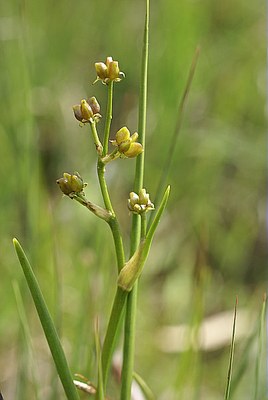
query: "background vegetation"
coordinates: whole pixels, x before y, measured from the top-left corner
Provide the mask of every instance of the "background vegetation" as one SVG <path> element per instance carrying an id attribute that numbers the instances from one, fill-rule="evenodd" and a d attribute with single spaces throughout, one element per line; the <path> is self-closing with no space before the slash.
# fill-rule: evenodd
<path id="1" fill-rule="evenodd" d="M 226 380 L 229 350 L 228 343 L 204 350 L 187 346 L 187 338 L 173 351 L 169 350 L 171 340 L 168 336 L 158 339 L 163 326 L 184 324 L 195 327 L 205 317 L 232 310 L 236 294 L 239 298 L 238 316 L 245 312 L 251 323 L 241 328 L 243 339 L 237 341 L 234 370 L 238 371 L 243 364 L 243 355 L 247 355 L 246 367 L 233 394 L 234 399 L 253 398 L 256 343 L 249 348 L 247 337 L 255 326 L 261 307 L 266 275 L 265 200 L 266 191 L 265 132 L 265 4 L 246 0 L 216 2 L 212 0 L 158 0 L 151 3 L 148 135 L 146 161 L 146 187 L 153 202 L 176 121 L 178 105 L 196 46 L 201 45 L 201 52 L 177 145 L 175 157 L 168 180 L 172 188 L 168 210 L 163 218 L 141 281 L 138 315 L 136 369 L 147 381 L 158 399 L 222 399 Z M 1 386 L 6 399 L 63 398 L 62 391 L 56 398 L 53 383 L 55 374 L 45 340 L 12 246 L 12 236 L 18 237 L 28 253 L 60 332 L 72 369 L 95 380 L 95 364 L 93 322 L 96 315 L 100 316 L 101 331 L 105 328 L 113 294 L 116 271 L 114 253 L 107 226 L 75 203 L 61 196 L 55 182 L 62 172 L 78 170 L 88 183 L 87 197 L 97 203 L 101 201 L 96 175 L 94 150 L 86 128 L 80 129 L 72 114 L 71 107 L 85 97 L 95 95 L 105 111 L 105 89 L 100 85 L 90 86 L 95 78 L 94 62 L 104 60 L 108 54 L 118 61 L 126 76 L 125 81 L 116 87 L 112 132 L 127 124 L 132 132 L 137 128 L 137 113 L 141 47 L 144 11 L 144 1 L 102 0 L 95 2 L 80 0 L 75 2 L 30 0 L 26 1 L 11 0 L 0 4 L 1 99 L 0 140 L 1 178 L 0 217 L 1 291 L 0 352 Z M 133 181 L 132 161 L 120 160 L 109 168 L 108 179 L 116 209 L 125 233 L 129 232 L 130 220 L 126 206 L 126 200 Z M 26 323 L 15 299 L 13 283 L 18 282 L 23 298 L 27 319 Z M 264 362 L 262 368 L 262 393 L 264 397 Z M 231 325 L 226 327 L 231 337 Z"/>

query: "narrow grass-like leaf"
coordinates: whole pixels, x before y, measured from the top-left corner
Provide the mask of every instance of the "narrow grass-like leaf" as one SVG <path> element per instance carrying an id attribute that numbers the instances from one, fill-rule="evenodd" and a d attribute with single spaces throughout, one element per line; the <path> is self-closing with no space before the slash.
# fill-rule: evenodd
<path id="1" fill-rule="evenodd" d="M 96 354 L 98 370 L 98 377 L 97 396 L 97 400 L 103 400 L 105 399 L 104 390 L 103 378 L 102 367 L 101 350 L 99 334 L 99 326 L 98 319 L 96 319 L 95 324 L 95 342 Z"/>
<path id="2" fill-rule="evenodd" d="M 142 391 L 143 395 L 144 395 L 146 400 L 154 400 L 156 399 L 152 391 L 145 381 L 144 380 L 138 373 L 134 372 L 133 375 L 133 377 L 139 386 Z"/>
<path id="3" fill-rule="evenodd" d="M 13 243 L 25 277 L 34 302 L 41 323 L 50 349 L 53 358 L 55 363 L 58 374 L 63 386 L 66 396 L 68 400 L 79 400 L 79 396 L 73 383 L 72 378 L 68 364 L 61 344 L 52 319 L 38 283 L 31 266 L 19 242 L 14 237 Z"/>
<path id="4" fill-rule="evenodd" d="M 232 375 L 233 363 L 234 355 L 235 335 L 236 324 L 237 310 L 238 298 L 236 298 L 235 306 L 234 309 L 234 313 L 233 326 L 232 333 L 231 346 L 229 360 L 229 364 L 227 378 L 226 388 L 225 395 L 224 399 L 227 400 L 230 398 L 230 392 Z"/>
<path id="5" fill-rule="evenodd" d="M 265 324 L 266 299 L 266 292 L 264 295 L 261 313 L 259 324 L 258 345 L 258 349 L 257 354 L 255 371 L 254 400 L 258 400 L 259 396 L 260 388 L 260 375 L 263 352 L 264 328 Z"/>

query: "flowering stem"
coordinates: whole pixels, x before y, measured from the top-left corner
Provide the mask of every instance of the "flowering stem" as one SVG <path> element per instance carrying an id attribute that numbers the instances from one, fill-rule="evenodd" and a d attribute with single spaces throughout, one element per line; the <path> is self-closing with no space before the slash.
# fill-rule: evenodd
<path id="1" fill-rule="evenodd" d="M 118 274 L 120 272 L 123 267 L 125 263 L 125 257 L 123 243 L 122 237 L 120 231 L 118 222 L 116 218 L 112 217 L 108 222 L 111 229 L 114 241 L 115 248 L 117 261 L 118 270 Z"/>
<path id="2" fill-rule="evenodd" d="M 103 147 L 100 141 L 97 131 L 96 126 L 96 122 L 94 121 L 89 123 L 91 124 L 90 125 L 93 138 L 96 148 L 97 152 L 99 156 L 101 155 L 103 151 Z"/>
<path id="3" fill-rule="evenodd" d="M 145 213 L 141 213 L 141 239 L 145 238 L 146 235 L 147 223 L 146 213 L 144 212 Z"/>
<path id="4" fill-rule="evenodd" d="M 103 147 L 103 151 L 102 155 L 103 157 L 107 155 L 108 151 L 109 138 L 110 134 L 110 130 L 112 118 L 112 114 L 113 94 L 113 81 L 111 81 L 107 84 L 108 86 L 108 93 L 107 106 L 106 117 L 104 133 Z"/>
<path id="5" fill-rule="evenodd" d="M 138 282 L 136 282 L 132 290 L 127 296 L 127 300 L 125 322 L 124 350 L 123 355 L 122 380 L 121 393 L 121 400 L 130 400 L 131 396 L 131 387 L 133 375 L 134 363 L 135 332 L 137 300 L 138 286 Z M 146 113 L 147 107 L 147 87 L 148 75 L 149 25 L 149 0 L 146 0 L 146 10 L 144 32 L 144 37 L 142 58 L 141 73 L 140 99 L 139 104 L 139 125 L 138 123 L 139 140 L 145 150 Z M 131 257 L 139 245 L 141 233 L 141 222 L 138 215 L 133 215 L 131 237 Z M 137 194 L 141 188 L 142 190 L 144 173 L 144 152 L 137 156 L 136 164 L 136 168 L 134 186 L 134 190 Z"/>
<path id="6" fill-rule="evenodd" d="M 122 238 L 119 227 L 118 221 L 112 206 L 105 177 L 105 166 L 107 157 L 111 122 L 112 120 L 112 109 L 113 87 L 113 82 L 108 82 L 108 95 L 107 108 L 106 121 L 104 135 L 103 150 L 101 155 L 103 159 L 99 157 L 97 165 L 97 172 L 104 203 L 107 210 L 111 213 L 111 218 L 106 222 L 108 222 L 112 232 L 116 253 L 118 272 L 122 269 L 125 263 L 125 256 Z M 101 360 L 103 385 L 103 390 L 105 392 L 112 356 L 117 340 L 119 332 L 119 328 L 122 317 L 127 295 L 121 288 L 117 288 L 105 336 L 103 344 Z M 111 154 L 111 159 L 116 156 L 117 150 Z"/>
<path id="7" fill-rule="evenodd" d="M 110 211 L 113 216 L 115 216 L 115 215 L 110 198 L 106 182 L 105 175 L 105 164 L 101 161 L 103 160 L 99 159 L 97 165 L 97 170 L 99 182 L 103 198 L 104 203 L 107 210 Z"/>
<path id="8" fill-rule="evenodd" d="M 102 354 L 102 365 L 103 381 L 104 391 L 107 383 L 109 369 L 111 364 L 112 355 L 116 344 L 119 333 L 119 328 L 121 324 L 123 313 L 125 306 L 126 300 L 128 293 L 119 287 L 118 286 L 114 300 L 106 333 L 105 338 L 103 343 Z"/>

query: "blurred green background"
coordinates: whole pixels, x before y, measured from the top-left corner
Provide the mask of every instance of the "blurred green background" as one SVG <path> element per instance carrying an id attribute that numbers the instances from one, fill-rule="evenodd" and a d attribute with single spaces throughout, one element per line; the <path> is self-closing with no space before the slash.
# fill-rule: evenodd
<path id="1" fill-rule="evenodd" d="M 238 314 L 245 311 L 250 321 L 236 347 L 234 371 L 242 371 L 233 399 L 253 398 L 254 368 L 257 351 L 256 339 L 249 349 L 247 336 L 256 325 L 266 285 L 265 199 L 266 195 L 265 45 L 265 3 L 246 0 L 218 2 L 213 0 L 158 0 L 151 3 L 148 111 L 145 186 L 153 202 L 176 121 L 178 104 L 184 88 L 195 49 L 200 44 L 201 52 L 168 180 L 172 188 L 168 209 L 161 221 L 140 285 L 138 309 L 136 368 L 152 388 L 158 399 L 222 399 L 226 381 L 230 341 L 213 349 L 186 348 L 190 338 L 183 338 L 181 350 L 168 351 L 169 336 L 156 340 L 164 326 L 185 324 L 194 328 L 206 317 L 232 310 L 237 294 L 239 299 Z M 110 233 L 106 225 L 77 204 L 62 196 L 54 182 L 65 172 L 79 171 L 88 185 L 86 192 L 89 200 L 102 204 L 96 176 L 94 148 L 87 127 L 80 128 L 72 113 L 72 106 L 85 97 L 95 95 L 105 115 L 106 91 L 102 84 L 91 85 L 95 78 L 94 63 L 112 55 L 127 76 L 122 83 L 116 85 L 112 134 L 125 124 L 133 133 L 137 128 L 140 62 L 145 1 L 102 0 L 93 1 L 10 0 L 0 4 L 0 86 L 1 90 L 0 149 L 2 187 L 0 201 L 1 306 L 0 329 L 0 385 L 6 399 L 64 399 L 61 389 L 55 384 L 56 376 L 44 337 L 12 246 L 12 237 L 16 236 L 27 251 L 61 335 L 72 370 L 96 380 L 93 322 L 96 315 L 100 318 L 101 332 L 104 333 L 116 282 L 115 256 Z M 108 167 L 107 176 L 113 201 L 127 242 L 131 219 L 126 208 L 126 200 L 132 188 L 135 160 L 119 160 Z M 27 325 L 21 321 L 13 289 L 14 281 L 19 284 L 27 317 Z M 117 397 L 117 385 L 113 382 L 109 388 L 112 399 Z M 246 353 L 248 359 L 242 372 L 243 357 Z M 231 323 L 225 329 L 231 337 Z M 263 363 L 263 393 L 264 397 L 264 367 Z"/>

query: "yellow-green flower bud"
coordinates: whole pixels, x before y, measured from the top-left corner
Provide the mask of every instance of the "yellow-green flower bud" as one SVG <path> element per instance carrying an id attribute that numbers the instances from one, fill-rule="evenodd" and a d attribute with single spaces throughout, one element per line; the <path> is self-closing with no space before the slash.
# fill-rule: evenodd
<path id="1" fill-rule="evenodd" d="M 68 180 L 64 178 L 61 178 L 56 181 L 59 186 L 60 190 L 66 195 L 70 195 L 73 192 L 69 184 Z"/>
<path id="2" fill-rule="evenodd" d="M 128 141 L 122 142 L 119 146 L 118 144 L 118 148 L 119 152 L 125 154 L 125 153 L 129 148 L 131 143 L 130 140 Z"/>
<path id="3" fill-rule="evenodd" d="M 85 186 L 85 183 L 84 185 L 83 180 L 80 175 L 76 172 L 72 175 L 71 176 L 71 188 L 72 188 L 74 192 L 78 193 L 82 191 Z"/>
<path id="4" fill-rule="evenodd" d="M 130 140 L 130 133 L 127 127 L 123 127 L 118 131 L 117 131 L 116 135 L 116 139 L 117 145 L 120 145 L 122 143 Z"/>
<path id="5" fill-rule="evenodd" d="M 73 173 L 75 174 L 63 173 L 63 178 L 61 178 L 56 181 L 60 188 L 60 189 L 64 194 L 70 196 L 68 197 L 73 197 L 73 195 L 80 193 L 81 193 L 86 185 L 78 172 Z"/>
<path id="6" fill-rule="evenodd" d="M 137 213 L 140 213 L 142 211 L 142 207 L 138 204 L 135 204 L 133 207 L 133 211 Z"/>
<path id="7" fill-rule="evenodd" d="M 98 122 L 98 121 L 101 117 L 100 113 L 99 115 L 100 110 L 100 106 L 95 97 L 91 97 L 88 101 L 84 99 L 82 100 L 81 101 L 79 105 L 74 105 L 73 108 L 74 115 L 77 120 L 83 123 L 94 122 L 92 121 Z"/>
<path id="8" fill-rule="evenodd" d="M 149 194 L 147 194 L 145 189 L 141 189 L 138 196 L 135 192 L 131 192 L 128 201 L 128 206 L 129 210 L 135 213 L 140 214 L 154 209 L 154 204 L 150 201 Z"/>
<path id="9" fill-rule="evenodd" d="M 81 113 L 83 120 L 88 121 L 93 117 L 93 113 L 92 109 L 85 99 L 84 99 L 82 100 L 81 101 Z"/>
<path id="10" fill-rule="evenodd" d="M 135 192 L 131 192 L 129 196 L 131 197 L 128 200 L 128 207 L 130 211 L 134 211 L 134 209 L 135 205 L 139 203 L 139 197 Z"/>
<path id="11" fill-rule="evenodd" d="M 110 61 L 107 67 L 108 71 L 108 77 L 110 80 L 114 80 L 119 78 L 119 72 L 120 74 L 119 66 L 117 61 Z"/>
<path id="12" fill-rule="evenodd" d="M 106 63 L 100 62 L 95 63 L 95 67 L 97 74 L 97 78 L 95 82 L 98 80 L 102 80 L 103 84 L 107 84 L 111 81 L 113 81 L 118 82 L 125 77 L 124 73 L 120 71 L 118 63 L 118 61 L 114 61 L 112 57 L 107 57 L 106 59 Z"/>
<path id="13" fill-rule="evenodd" d="M 138 138 L 138 136 L 139 136 L 137 132 L 136 131 L 133 135 L 132 134 L 130 138 L 132 142 L 136 142 Z"/>
<path id="14" fill-rule="evenodd" d="M 149 195 L 150 194 L 147 194 L 145 189 L 141 189 L 139 192 L 139 198 L 140 204 L 146 205 L 150 202 Z"/>
<path id="15" fill-rule="evenodd" d="M 107 78 L 107 74 L 108 70 L 107 65 L 102 62 L 97 62 L 96 64 L 95 62 L 95 67 L 97 75 L 99 79 L 103 80 Z"/>
<path id="16" fill-rule="evenodd" d="M 143 147 L 140 143 L 136 142 L 132 142 L 130 145 L 128 150 L 124 152 L 124 155 L 129 158 L 133 158 L 137 156 L 143 152 Z"/>

